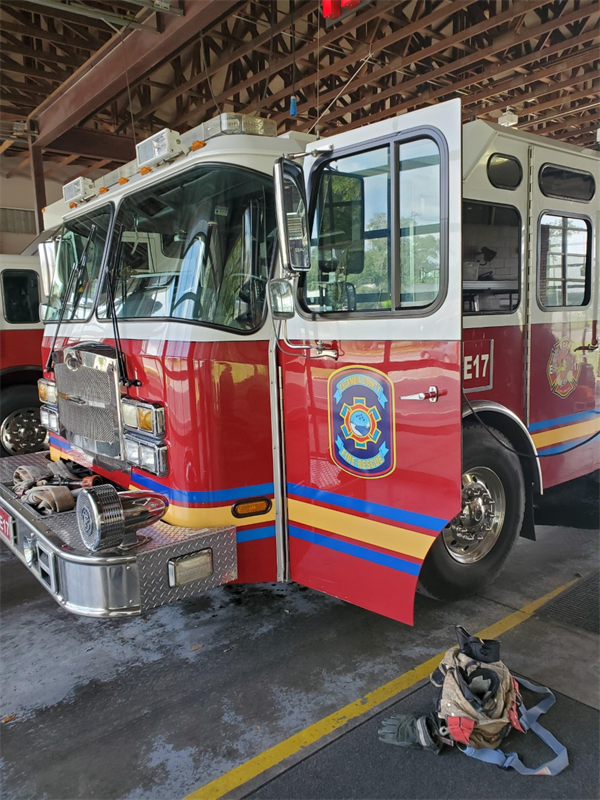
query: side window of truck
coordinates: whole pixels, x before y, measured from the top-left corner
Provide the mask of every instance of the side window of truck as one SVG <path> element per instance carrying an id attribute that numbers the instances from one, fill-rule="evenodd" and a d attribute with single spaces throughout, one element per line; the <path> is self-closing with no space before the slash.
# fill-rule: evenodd
<path id="1" fill-rule="evenodd" d="M 38 275 L 34 270 L 8 269 L 1 272 L 4 313 L 7 322 L 14 324 L 35 324 L 39 322 L 39 304 Z"/>
<path id="2" fill-rule="evenodd" d="M 538 238 L 539 282 L 539 302 L 545 308 L 585 306 L 589 302 L 591 286 L 591 225 L 587 219 L 555 213 L 546 212 L 540 218 Z"/>
<path id="3" fill-rule="evenodd" d="M 307 310 L 323 314 L 345 312 L 372 313 L 426 308 L 435 301 L 440 291 L 441 266 L 440 261 L 440 153 L 437 143 L 424 137 L 416 140 L 381 146 L 368 151 L 335 158 L 326 162 L 318 174 L 318 193 L 311 237 L 312 265 L 304 284 L 303 299 Z"/>
<path id="4" fill-rule="evenodd" d="M 521 261 L 520 255 L 521 221 L 518 211 L 510 206 L 464 200 L 463 205 L 463 310 L 465 314 L 507 313 L 515 310 L 519 304 Z"/>

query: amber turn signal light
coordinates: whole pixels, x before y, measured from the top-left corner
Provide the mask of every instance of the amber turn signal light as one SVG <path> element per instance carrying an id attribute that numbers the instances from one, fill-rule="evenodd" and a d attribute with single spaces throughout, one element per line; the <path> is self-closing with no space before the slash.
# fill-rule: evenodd
<path id="1" fill-rule="evenodd" d="M 232 507 L 232 512 L 233 516 L 238 518 L 264 514 L 268 513 L 272 506 L 271 500 L 267 498 L 252 498 L 235 503 Z"/>

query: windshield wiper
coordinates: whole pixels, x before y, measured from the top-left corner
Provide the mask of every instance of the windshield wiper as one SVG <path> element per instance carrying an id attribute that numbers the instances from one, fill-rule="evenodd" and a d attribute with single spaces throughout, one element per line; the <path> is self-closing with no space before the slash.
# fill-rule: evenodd
<path id="1" fill-rule="evenodd" d="M 54 355 L 54 351 L 60 327 L 63 322 L 73 282 L 76 275 L 78 283 L 80 277 L 87 262 L 87 253 L 96 230 L 96 224 L 92 223 L 90 229 L 87 239 L 78 262 L 74 263 L 68 282 L 58 318 L 55 332 L 46 363 L 45 367 L 45 371 L 50 372 L 54 372 L 53 365 Z M 77 306 L 73 297 L 73 315 Z"/>
<path id="2" fill-rule="evenodd" d="M 128 388 L 133 387 L 138 387 L 142 385 L 141 381 L 137 379 L 130 379 L 127 372 L 126 363 L 121 341 L 115 304 L 114 290 L 113 283 L 116 279 L 116 270 L 119 263 L 123 243 L 122 239 L 123 229 L 123 224 L 120 224 L 118 231 L 118 244 L 115 250 L 114 257 L 107 270 L 106 282 L 107 288 L 107 307 L 112 323 L 115 346 L 119 366 L 120 378 L 121 383 Z"/>

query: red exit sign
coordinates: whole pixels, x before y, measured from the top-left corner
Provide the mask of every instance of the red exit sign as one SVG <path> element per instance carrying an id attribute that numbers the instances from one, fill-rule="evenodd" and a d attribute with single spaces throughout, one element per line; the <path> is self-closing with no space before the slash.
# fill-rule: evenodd
<path id="1" fill-rule="evenodd" d="M 329 23 L 342 19 L 347 13 L 352 11 L 360 5 L 365 5 L 373 0 L 322 0 L 322 9 L 323 15 L 328 22 Z"/>

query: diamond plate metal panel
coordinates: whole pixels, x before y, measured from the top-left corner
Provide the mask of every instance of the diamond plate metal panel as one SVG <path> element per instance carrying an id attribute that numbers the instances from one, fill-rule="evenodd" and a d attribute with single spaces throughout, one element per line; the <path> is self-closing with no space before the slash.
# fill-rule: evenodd
<path id="1" fill-rule="evenodd" d="M 64 544 L 64 552 L 90 559 L 90 566 L 100 556 L 104 560 L 110 560 L 112 556 L 121 558 L 125 555 L 135 558 L 139 579 L 139 606 L 142 611 L 179 599 L 192 597 L 207 589 L 235 580 L 238 574 L 236 532 L 236 527 L 195 529 L 172 526 L 161 521 L 137 531 L 141 538 L 146 537 L 142 544 L 130 549 L 116 548 L 98 553 L 94 553 L 85 549 L 80 536 L 75 512 L 71 511 L 44 517 L 31 507 L 26 506 L 31 515 L 40 521 L 40 525 Z M 206 578 L 178 587 L 169 587 L 168 564 L 170 559 L 197 553 L 205 550 L 212 550 L 213 573 Z M 0 481 L 14 498 L 12 487 L 13 475 L 16 467 L 24 465 L 47 466 L 47 454 L 38 453 L 0 459 Z"/>
<path id="2" fill-rule="evenodd" d="M 139 532 L 152 536 L 152 541 L 135 550 L 139 572 L 140 590 L 140 605 L 142 611 L 179 599 L 192 597 L 207 589 L 235 580 L 238 574 L 237 562 L 236 527 L 211 528 L 200 531 L 193 529 L 172 526 L 159 522 Z M 173 558 L 199 552 L 208 549 L 212 550 L 213 564 L 213 573 L 206 578 L 178 587 L 170 587 L 168 577 L 168 561 Z"/>

